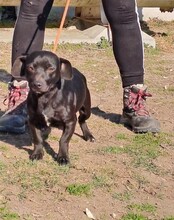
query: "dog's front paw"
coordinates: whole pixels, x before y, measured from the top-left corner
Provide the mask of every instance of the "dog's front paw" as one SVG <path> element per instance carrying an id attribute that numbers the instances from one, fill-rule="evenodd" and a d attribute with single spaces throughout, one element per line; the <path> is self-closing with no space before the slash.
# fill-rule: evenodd
<path id="1" fill-rule="evenodd" d="M 86 134 L 84 137 L 85 142 L 86 141 L 95 142 L 95 139 L 93 135 L 89 133 L 90 134 Z"/>
<path id="2" fill-rule="evenodd" d="M 44 153 L 45 152 L 41 149 L 36 151 L 35 151 L 30 155 L 30 159 L 33 160 L 39 160 L 43 159 Z"/>
<path id="3" fill-rule="evenodd" d="M 58 161 L 59 165 L 65 165 L 69 164 L 69 158 L 65 156 L 59 156 L 58 154 L 57 159 L 57 163 Z"/>

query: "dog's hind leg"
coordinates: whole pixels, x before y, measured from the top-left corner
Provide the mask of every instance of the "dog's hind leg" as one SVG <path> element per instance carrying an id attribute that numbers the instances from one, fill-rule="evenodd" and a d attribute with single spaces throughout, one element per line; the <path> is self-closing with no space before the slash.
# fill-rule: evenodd
<path id="1" fill-rule="evenodd" d="M 91 100 L 89 91 L 87 88 L 86 100 L 85 98 L 84 104 L 79 111 L 79 115 L 80 113 L 78 120 L 79 123 L 82 131 L 83 132 L 83 136 L 84 140 L 94 142 L 95 140 L 95 139 L 89 130 L 89 129 L 86 123 L 86 120 L 90 117 L 91 113 Z"/>

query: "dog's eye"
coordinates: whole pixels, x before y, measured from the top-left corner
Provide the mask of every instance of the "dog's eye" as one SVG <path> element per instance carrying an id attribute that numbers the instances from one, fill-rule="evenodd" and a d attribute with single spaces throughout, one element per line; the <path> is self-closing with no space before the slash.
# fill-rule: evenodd
<path id="1" fill-rule="evenodd" d="M 29 72 L 33 72 L 34 70 L 35 69 L 31 66 L 27 66 L 26 68 Z"/>
<path id="2" fill-rule="evenodd" d="M 52 72 L 56 70 L 55 69 L 54 67 L 48 67 L 47 70 L 50 74 Z"/>

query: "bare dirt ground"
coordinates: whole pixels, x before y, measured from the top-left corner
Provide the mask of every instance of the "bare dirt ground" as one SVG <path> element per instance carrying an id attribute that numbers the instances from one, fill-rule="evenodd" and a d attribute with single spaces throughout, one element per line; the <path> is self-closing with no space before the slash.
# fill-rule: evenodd
<path id="1" fill-rule="evenodd" d="M 22 135 L 0 134 L 0 219 L 7 220 L 15 219 L 36 220 L 84 220 L 88 219 L 85 211 L 87 207 L 98 220 L 108 220 L 112 219 L 123 220 L 174 220 L 174 110 L 174 39 L 173 22 L 164 22 L 152 20 L 143 25 L 143 29 L 155 37 L 158 47 L 154 49 L 145 47 L 145 82 L 153 96 L 147 100 L 148 107 L 152 115 L 161 122 L 161 133 L 157 135 L 147 134 L 135 134 L 120 123 L 122 108 L 122 92 L 120 76 L 110 47 L 101 46 L 101 50 L 95 45 L 69 45 L 59 46 L 57 54 L 71 61 L 72 65 L 84 73 L 87 79 L 92 99 L 92 114 L 88 122 L 89 127 L 96 139 L 96 143 L 89 143 L 84 141 L 81 136 L 81 131 L 78 124 L 69 148 L 71 166 L 60 167 L 54 160 L 52 155 L 57 151 L 61 131 L 54 128 L 46 144 L 44 160 L 35 162 L 29 161 L 29 155 L 33 149 L 28 131 Z M 10 78 L 10 54 L 11 44 L 0 43 L 0 106 L 2 115 L 6 108 L 2 103 L 7 93 L 7 83 Z M 48 50 L 53 49 L 49 44 L 43 47 Z"/>

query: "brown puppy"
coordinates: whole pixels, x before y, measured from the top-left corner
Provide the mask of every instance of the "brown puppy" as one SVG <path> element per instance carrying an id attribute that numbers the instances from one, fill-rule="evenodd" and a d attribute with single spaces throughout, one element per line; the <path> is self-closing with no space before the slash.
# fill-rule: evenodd
<path id="1" fill-rule="evenodd" d="M 17 59 L 13 65 L 12 72 L 24 72 L 28 82 L 30 90 L 27 101 L 29 119 L 29 123 L 31 131 L 34 146 L 34 150 L 29 159 L 42 159 L 44 154 L 43 147 L 43 131 L 54 125 L 63 127 L 63 132 L 60 139 L 57 160 L 59 164 L 67 164 L 69 161 L 68 150 L 69 146 L 69 142 L 74 132 L 77 119 L 76 113 L 79 111 L 78 121 L 82 130 L 84 139 L 93 142 L 94 138 L 89 130 L 85 121 L 90 117 L 91 111 L 91 102 L 89 90 L 88 90 L 85 77 L 76 69 L 72 67 L 69 61 L 57 57 L 54 53 L 46 51 L 36 51 L 27 56 L 22 56 Z"/>

